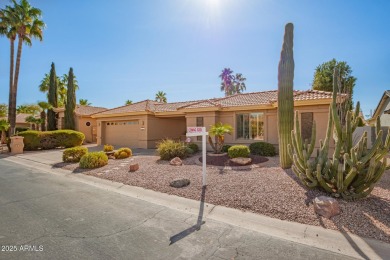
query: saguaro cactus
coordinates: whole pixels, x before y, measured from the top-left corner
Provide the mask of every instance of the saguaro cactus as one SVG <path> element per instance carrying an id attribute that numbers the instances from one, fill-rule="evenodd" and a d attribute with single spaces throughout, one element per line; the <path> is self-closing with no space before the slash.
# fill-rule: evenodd
<path id="1" fill-rule="evenodd" d="M 284 41 L 283 44 L 278 69 L 278 127 L 279 147 L 280 163 L 281 167 L 285 169 L 291 167 L 292 162 L 288 152 L 288 146 L 291 142 L 291 132 L 294 126 L 294 117 L 293 88 L 294 70 L 293 47 L 293 23 L 288 23 L 285 27 Z"/>
<path id="2" fill-rule="evenodd" d="M 352 137 L 359 121 L 360 105 L 358 101 L 355 111 L 347 111 L 345 121 L 345 125 L 340 124 L 342 121 L 339 116 L 336 104 L 338 98 L 337 94 L 338 84 L 338 70 L 335 68 L 333 84 L 333 100 L 329 112 L 328 125 L 325 140 L 320 140 L 320 147 L 315 158 L 311 158 L 312 153 L 315 145 L 315 123 L 313 126 L 312 139 L 310 144 L 307 142 L 303 143 L 300 131 L 298 112 L 296 112 L 296 117 L 295 130 L 291 131 L 292 141 L 292 145 L 289 145 L 289 153 L 293 160 L 292 170 L 296 174 L 303 184 L 310 188 L 319 187 L 337 197 L 341 196 L 346 199 L 355 199 L 367 196 L 372 190 L 375 184 L 379 181 L 385 170 L 390 168 L 387 164 L 387 160 L 386 156 L 390 147 L 390 129 L 384 143 L 382 137 L 383 133 L 380 126 L 380 121 L 378 116 L 376 128 L 376 140 L 371 149 L 367 149 L 367 132 L 364 133 L 358 142 L 354 146 Z M 332 136 L 335 142 L 335 148 L 332 158 L 329 158 L 329 143 Z"/>

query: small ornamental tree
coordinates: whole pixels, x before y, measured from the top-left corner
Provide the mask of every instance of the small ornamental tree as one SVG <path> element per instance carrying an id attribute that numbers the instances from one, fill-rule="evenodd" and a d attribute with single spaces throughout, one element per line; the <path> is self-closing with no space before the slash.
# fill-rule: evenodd
<path id="1" fill-rule="evenodd" d="M 50 81 L 48 95 L 48 102 L 52 107 L 53 108 L 57 108 L 58 106 L 58 100 L 57 83 L 57 79 L 54 62 L 51 64 L 50 77 Z M 49 131 L 56 130 L 56 115 L 53 109 L 49 109 L 47 117 L 48 125 L 47 127 Z"/>
<path id="2" fill-rule="evenodd" d="M 233 130 L 232 126 L 228 124 L 223 124 L 220 122 L 212 126 L 211 127 L 208 132 L 209 132 L 209 135 L 208 140 L 210 145 L 213 149 L 216 154 L 222 153 L 221 152 L 224 145 L 224 135 L 227 134 L 231 134 Z M 214 138 L 214 143 L 213 140 L 213 136 Z"/>
<path id="3" fill-rule="evenodd" d="M 67 94 L 67 101 L 65 107 L 65 129 L 68 129 L 75 130 L 75 122 L 74 113 L 76 105 L 76 97 L 74 84 L 73 80 L 74 80 L 73 70 L 74 69 L 70 68 L 68 77 Z"/>

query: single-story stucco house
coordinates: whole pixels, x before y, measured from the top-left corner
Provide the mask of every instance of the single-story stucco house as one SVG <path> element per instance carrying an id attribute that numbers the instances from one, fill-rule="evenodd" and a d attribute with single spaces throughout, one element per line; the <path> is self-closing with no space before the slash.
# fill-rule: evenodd
<path id="1" fill-rule="evenodd" d="M 90 106 L 84 105 L 76 105 L 74 116 L 75 116 L 75 130 L 82 132 L 85 136 L 85 142 L 89 143 L 93 143 L 97 141 L 97 126 L 96 119 L 91 117 L 91 115 L 100 112 L 107 110 L 107 108 Z M 65 108 L 55 108 L 54 110 L 57 114 L 58 117 L 57 122 L 57 129 L 64 129 L 65 119 L 64 120 L 65 114 Z"/>
<path id="2" fill-rule="evenodd" d="M 164 138 L 183 139 L 186 133 L 186 127 L 195 126 L 205 126 L 208 130 L 212 124 L 220 122 L 232 125 L 234 129 L 233 135 L 225 135 L 225 144 L 249 144 L 256 141 L 264 141 L 278 146 L 277 115 L 277 90 L 238 94 L 220 98 L 184 102 L 162 103 L 150 100 L 146 100 L 132 104 L 111 109 L 90 115 L 97 123 L 97 141 L 98 145 L 107 144 L 118 146 L 127 146 L 133 148 L 155 148 L 157 142 Z M 324 139 L 327 126 L 329 106 L 332 101 L 332 92 L 309 90 L 307 91 L 294 91 L 294 109 L 299 111 L 303 137 L 310 139 L 312 122 L 316 120 L 317 130 L 317 146 L 320 139 Z M 192 141 L 200 144 L 200 139 L 192 136 Z"/>
<path id="3" fill-rule="evenodd" d="M 390 90 L 386 90 L 382 96 L 374 112 L 373 116 L 369 119 L 367 121 L 368 124 L 374 126 L 376 122 L 377 117 L 380 117 L 382 127 L 383 126 L 390 127 Z"/>
<path id="4" fill-rule="evenodd" d="M 30 114 L 22 113 L 18 113 L 16 116 L 15 127 L 17 130 L 22 129 L 31 129 L 32 127 L 31 123 L 27 122 L 26 123 L 26 118 L 32 115 Z M 2 117 L 1 119 L 7 119 L 8 121 L 8 117 Z"/>

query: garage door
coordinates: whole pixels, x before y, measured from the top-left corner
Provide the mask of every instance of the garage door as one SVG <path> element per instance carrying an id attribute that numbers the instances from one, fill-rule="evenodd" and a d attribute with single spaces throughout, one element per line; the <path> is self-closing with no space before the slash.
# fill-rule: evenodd
<path id="1" fill-rule="evenodd" d="M 138 142 L 139 124 L 138 119 L 134 121 L 111 121 L 105 123 L 105 134 L 104 143 L 116 146 L 124 146 L 132 148 L 138 148 Z"/>

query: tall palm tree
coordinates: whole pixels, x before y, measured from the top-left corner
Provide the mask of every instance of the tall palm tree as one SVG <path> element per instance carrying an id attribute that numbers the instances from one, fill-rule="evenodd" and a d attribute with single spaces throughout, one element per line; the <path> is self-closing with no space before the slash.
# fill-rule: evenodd
<path id="1" fill-rule="evenodd" d="M 1 30 L 1 34 L 6 36 L 10 41 L 10 64 L 9 87 L 9 107 L 11 107 L 12 97 L 13 82 L 14 72 L 14 45 L 17 34 L 16 26 L 17 20 L 17 16 L 14 8 L 6 5 L 5 9 L 0 10 L 0 17 L 1 19 L 0 24 Z M 16 121 L 16 112 L 14 111 L 15 116 L 11 118 L 10 115 L 12 114 L 8 108 L 8 116 L 9 120 Z M 14 106 L 16 110 L 16 100 Z"/>
<path id="2" fill-rule="evenodd" d="M 37 103 L 40 108 L 41 112 L 40 111 L 41 127 L 41 131 L 46 131 L 46 122 L 47 118 L 46 117 L 47 113 L 46 112 L 47 110 L 52 108 L 52 106 L 47 102 L 41 101 Z"/>
<path id="3" fill-rule="evenodd" d="M 162 91 L 158 91 L 156 94 L 155 99 L 155 101 L 166 103 L 167 103 L 166 93 Z"/>
<path id="4" fill-rule="evenodd" d="M 88 106 L 92 104 L 91 103 L 87 101 L 89 100 L 87 99 L 79 99 L 79 104 L 82 105 Z"/>
<path id="5" fill-rule="evenodd" d="M 245 83 L 246 79 L 241 73 L 237 73 L 233 76 L 233 71 L 229 68 L 224 68 L 219 76 L 221 79 L 221 88 L 220 86 L 221 91 L 225 92 L 225 96 L 234 95 L 232 94 L 242 93 L 245 89 L 246 91 L 246 87 Z"/>
<path id="6" fill-rule="evenodd" d="M 20 3 L 17 3 L 16 0 L 12 0 L 14 7 L 6 7 L 5 10 L 9 10 L 9 15 L 11 18 L 10 20 L 12 23 L 8 25 L 11 31 L 17 32 L 16 33 L 18 40 L 17 54 L 14 74 L 13 72 L 12 86 L 10 90 L 9 115 L 10 127 L 10 133 L 14 134 L 15 130 L 16 116 L 16 101 L 18 84 L 20 67 L 21 60 L 22 48 L 23 42 L 29 46 L 33 45 L 32 44 L 32 39 L 36 38 L 42 41 L 43 37 L 43 30 L 45 26 L 44 22 L 40 19 L 42 13 L 40 9 L 32 7 L 27 0 L 20 0 Z M 11 51 L 11 57 L 13 54 Z"/>
<path id="7" fill-rule="evenodd" d="M 133 103 L 132 101 L 128 99 L 128 100 L 125 101 L 125 105 L 129 105 Z"/>
<path id="8" fill-rule="evenodd" d="M 38 113 L 39 113 L 40 109 L 38 105 L 36 104 L 25 104 L 23 105 L 19 105 L 16 110 L 17 114 L 23 113 L 26 114 L 30 114 L 34 115 Z"/>

